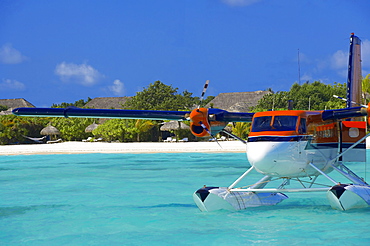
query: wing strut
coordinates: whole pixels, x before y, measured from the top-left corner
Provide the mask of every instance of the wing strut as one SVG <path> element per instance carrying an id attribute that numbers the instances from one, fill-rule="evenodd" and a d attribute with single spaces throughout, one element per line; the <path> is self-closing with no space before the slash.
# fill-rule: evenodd
<path id="1" fill-rule="evenodd" d="M 229 132 L 224 129 L 223 129 L 220 131 L 240 141 L 245 144 L 246 144 L 248 143 L 244 140 L 233 134 Z"/>

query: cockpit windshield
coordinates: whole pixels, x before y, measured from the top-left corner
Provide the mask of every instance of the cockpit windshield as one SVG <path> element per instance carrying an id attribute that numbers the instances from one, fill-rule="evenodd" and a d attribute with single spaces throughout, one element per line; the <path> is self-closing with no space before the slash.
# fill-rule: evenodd
<path id="1" fill-rule="evenodd" d="M 252 128 L 252 132 L 269 131 L 295 131 L 296 129 L 297 122 L 298 116 L 263 116 L 259 117 L 255 117 L 253 123 Z"/>

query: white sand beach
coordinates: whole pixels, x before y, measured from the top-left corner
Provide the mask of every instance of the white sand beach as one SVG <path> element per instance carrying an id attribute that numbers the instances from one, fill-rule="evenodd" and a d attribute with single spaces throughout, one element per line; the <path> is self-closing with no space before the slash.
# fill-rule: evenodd
<path id="1" fill-rule="evenodd" d="M 91 153 L 158 153 L 181 152 L 246 152 L 246 145 L 238 141 L 220 141 L 221 148 L 216 142 L 179 142 L 175 143 L 155 142 L 116 143 L 98 142 L 75 142 L 65 142 L 50 144 L 34 144 L 12 145 L 0 145 L 0 155 L 21 155 L 44 154 L 68 154 Z M 370 147 L 370 137 L 366 141 L 366 146 L 368 150 Z"/>
<path id="2" fill-rule="evenodd" d="M 65 142 L 50 144 L 34 144 L 12 145 L 4 145 L 0 146 L 0 155 L 21 155 L 44 154 L 68 154 L 91 153 L 157 153 L 180 152 L 245 152 L 245 144 L 238 141 L 222 141 L 218 143 L 222 146 L 221 147 L 215 142 L 179 142 L 175 143 L 153 142 L 117 143 L 95 142 Z"/>

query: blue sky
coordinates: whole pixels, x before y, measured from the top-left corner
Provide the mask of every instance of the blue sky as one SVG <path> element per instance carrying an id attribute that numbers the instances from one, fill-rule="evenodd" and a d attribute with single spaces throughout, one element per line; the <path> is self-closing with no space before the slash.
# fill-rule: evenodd
<path id="1" fill-rule="evenodd" d="M 346 82 L 350 32 L 354 32 L 362 41 L 363 76 L 370 73 L 370 4 L 368 0 L 220 0 L 142 0 L 128 1 L 112 0 L 108 1 L 48 0 L 1 0 L 0 5 L 0 99 L 24 98 L 36 106 L 49 108 L 53 103 L 72 102 L 89 97 L 132 96 L 157 79 L 182 91 L 187 90 L 200 97 L 205 80 L 210 79 L 207 95 L 216 95 L 223 92 L 240 92 L 262 90 L 271 88 L 275 91 L 288 90 L 294 82 L 298 81 L 298 52 L 299 48 L 301 82 L 319 80 L 325 83 Z"/>

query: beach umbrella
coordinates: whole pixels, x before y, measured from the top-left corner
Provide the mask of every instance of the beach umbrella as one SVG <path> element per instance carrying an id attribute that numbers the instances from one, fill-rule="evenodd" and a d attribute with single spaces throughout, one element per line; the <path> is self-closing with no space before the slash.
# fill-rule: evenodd
<path id="1" fill-rule="evenodd" d="M 85 130 L 86 134 L 88 132 L 91 132 L 96 129 L 99 125 L 94 122 L 94 123 L 86 127 Z"/>
<path id="2" fill-rule="evenodd" d="M 171 122 L 167 122 L 163 123 L 163 124 L 160 128 L 161 131 L 180 130 L 178 129 L 190 129 L 190 127 L 185 124 L 181 122 L 175 121 L 169 121 Z"/>
<path id="3" fill-rule="evenodd" d="M 40 133 L 42 135 L 60 135 L 60 132 L 56 127 L 49 125 L 48 126 L 42 129 Z"/>
<path id="4" fill-rule="evenodd" d="M 40 132 L 41 135 L 46 135 L 51 136 L 60 135 L 60 132 L 56 127 L 49 125 L 47 127 L 43 128 Z"/>

